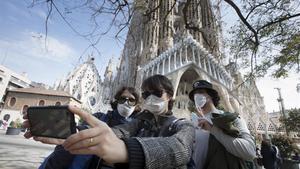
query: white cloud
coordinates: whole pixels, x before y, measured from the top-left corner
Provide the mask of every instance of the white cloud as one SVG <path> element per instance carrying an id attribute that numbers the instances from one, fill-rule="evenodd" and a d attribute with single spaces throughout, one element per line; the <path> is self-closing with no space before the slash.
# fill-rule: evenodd
<path id="1" fill-rule="evenodd" d="M 19 40 L 0 40 L 0 48 L 5 49 L 6 49 L 8 53 L 12 53 L 17 54 L 20 56 L 26 56 L 38 58 L 45 58 L 54 61 L 62 61 L 74 56 L 75 55 L 75 51 L 67 43 L 53 37 L 49 36 L 47 37 L 47 41 L 45 46 L 45 36 L 44 34 L 40 34 L 33 32 L 29 33 L 24 33 L 25 36 Z"/>

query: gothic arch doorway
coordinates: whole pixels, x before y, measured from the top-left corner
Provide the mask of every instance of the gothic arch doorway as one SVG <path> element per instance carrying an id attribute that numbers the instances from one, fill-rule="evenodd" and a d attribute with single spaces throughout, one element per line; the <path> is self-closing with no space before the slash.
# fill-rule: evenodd
<path id="1" fill-rule="evenodd" d="M 191 105 L 192 104 L 189 99 L 188 95 L 191 90 L 192 90 L 192 86 L 193 82 L 199 79 L 201 79 L 201 77 L 197 71 L 192 68 L 188 68 L 181 76 L 178 84 L 176 89 L 175 90 L 175 101 L 173 106 L 173 110 L 177 117 L 182 117 L 189 118 L 189 108 Z"/>

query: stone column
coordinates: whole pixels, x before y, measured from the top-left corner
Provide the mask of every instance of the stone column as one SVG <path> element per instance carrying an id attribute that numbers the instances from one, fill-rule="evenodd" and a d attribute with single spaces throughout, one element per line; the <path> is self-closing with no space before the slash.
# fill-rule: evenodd
<path id="1" fill-rule="evenodd" d="M 182 60 L 182 49 L 181 47 L 179 53 L 180 51 L 179 55 L 180 61 L 180 66 L 182 66 L 183 65 Z"/>
<path id="2" fill-rule="evenodd" d="M 185 50 L 185 63 L 189 62 L 188 61 L 188 51 L 187 53 L 188 46 L 186 44 L 184 48 Z"/>
<path id="3" fill-rule="evenodd" d="M 172 55 L 169 55 L 168 62 L 168 72 L 172 71 L 171 70 L 171 67 L 170 69 L 171 65 L 171 61 Z"/>
<path id="4" fill-rule="evenodd" d="M 207 72 L 206 59 L 207 58 L 203 57 L 203 65 L 204 71 L 206 71 Z"/>
<path id="5" fill-rule="evenodd" d="M 192 50 L 193 61 L 195 64 L 196 59 L 195 61 L 195 50 L 193 45 Z"/>
<path id="6" fill-rule="evenodd" d="M 154 65 L 152 65 L 152 71 L 151 76 L 154 75 Z"/>
<path id="7" fill-rule="evenodd" d="M 177 52 L 175 52 L 174 55 L 174 68 L 177 69 L 176 61 L 177 63 L 176 59 L 177 60 L 176 54 L 177 56 Z"/>

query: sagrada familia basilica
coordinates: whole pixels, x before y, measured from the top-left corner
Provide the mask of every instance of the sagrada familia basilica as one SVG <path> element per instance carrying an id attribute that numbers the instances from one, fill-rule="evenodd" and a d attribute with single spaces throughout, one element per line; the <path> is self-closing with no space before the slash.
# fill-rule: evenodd
<path id="1" fill-rule="evenodd" d="M 213 12 L 210 0 L 191 0 L 192 4 L 188 6 L 187 12 L 183 13 L 185 1 L 178 1 L 174 6 L 174 0 L 165 0 L 159 5 L 159 0 L 152 0 L 150 4 L 145 1 L 139 1 L 135 5 L 135 11 L 130 24 L 129 30 L 121 56 L 117 67 L 113 67 L 111 59 L 104 74 L 104 79 L 101 78 L 94 63 L 94 59 L 91 57 L 84 63 L 71 72 L 67 77 L 56 84 L 55 89 L 67 91 L 75 97 L 82 101 L 84 107 L 92 112 L 103 111 L 109 108 L 109 103 L 118 88 L 122 86 L 133 86 L 139 89 L 142 81 L 149 76 L 156 74 L 161 74 L 167 76 L 172 82 L 175 89 L 174 100 L 175 98 L 174 111 L 177 116 L 181 116 L 188 117 L 191 105 L 188 98 L 188 94 L 192 87 L 192 83 L 196 80 L 200 79 L 204 79 L 212 83 L 221 96 L 221 107 L 226 110 L 233 112 L 238 112 L 247 122 L 249 128 L 253 134 L 263 134 L 266 132 L 275 132 L 276 125 L 270 121 L 264 106 L 264 101 L 254 81 L 249 80 L 245 82 L 235 63 L 231 62 L 226 64 L 222 55 L 220 41 L 221 35 L 216 17 Z M 201 30 L 190 29 L 186 29 L 185 21 L 191 25 L 201 28 Z M 150 13 L 145 16 L 145 9 L 155 9 Z"/>

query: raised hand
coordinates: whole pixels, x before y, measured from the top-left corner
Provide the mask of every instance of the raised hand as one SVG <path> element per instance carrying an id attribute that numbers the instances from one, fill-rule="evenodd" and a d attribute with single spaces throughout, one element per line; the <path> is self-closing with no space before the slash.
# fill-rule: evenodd
<path id="1" fill-rule="evenodd" d="M 73 106 L 69 106 L 69 110 L 73 113 L 78 115 L 91 126 L 91 128 L 84 130 L 72 135 L 66 139 L 64 143 L 62 144 L 65 149 L 73 154 L 93 154 L 99 156 L 107 162 L 112 164 L 115 163 L 123 163 L 128 162 L 128 155 L 126 146 L 124 142 L 116 136 L 109 126 L 105 123 L 99 120 L 90 114 L 83 111 Z"/>

